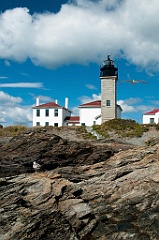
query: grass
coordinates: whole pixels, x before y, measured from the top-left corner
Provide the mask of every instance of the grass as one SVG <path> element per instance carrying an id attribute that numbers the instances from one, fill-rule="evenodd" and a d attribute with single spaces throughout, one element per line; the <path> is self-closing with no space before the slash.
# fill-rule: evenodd
<path id="1" fill-rule="evenodd" d="M 8 126 L 3 128 L 4 127 L 0 127 L 0 136 L 7 137 L 11 137 L 17 135 L 27 129 L 28 129 L 26 126 L 16 125 L 12 126 Z"/>
<path id="2" fill-rule="evenodd" d="M 93 129 L 97 131 L 100 134 L 107 138 L 109 137 L 110 133 L 113 133 L 118 135 L 118 137 L 140 137 L 142 136 L 144 132 L 148 131 L 149 127 L 145 125 L 140 124 L 133 120 L 129 119 L 113 119 L 108 121 L 107 121 L 100 125 L 97 125 L 93 126 Z"/>
<path id="3" fill-rule="evenodd" d="M 96 139 L 96 136 L 95 136 L 90 133 L 88 133 L 85 126 L 79 126 L 79 128 L 78 126 L 76 130 L 77 134 L 78 134 L 82 136 L 84 140 L 85 139 Z"/>
<path id="4" fill-rule="evenodd" d="M 157 132 L 159 129 L 159 124 L 155 124 L 151 125 L 152 124 L 147 124 L 143 125 L 138 123 L 133 120 L 129 119 L 113 119 L 108 121 L 107 121 L 100 125 L 94 125 L 93 128 L 95 131 L 106 138 L 108 138 L 112 136 L 112 135 L 116 135 L 118 137 L 140 137 L 144 134 L 143 133 L 147 131 L 152 127 L 156 128 Z M 19 134 L 25 130 L 30 129 L 25 126 L 17 125 L 12 126 L 4 127 L 0 124 L 0 136 L 5 137 L 11 137 Z M 97 138 L 90 133 L 88 133 L 85 126 L 68 126 L 70 127 L 65 126 L 63 127 L 56 127 L 55 129 L 60 132 L 61 131 L 69 129 L 75 129 L 78 137 L 78 135 L 80 136 L 84 139 L 95 139 Z M 33 128 L 39 130 L 43 129 L 51 129 L 55 127 L 50 126 L 48 127 L 35 127 Z"/>

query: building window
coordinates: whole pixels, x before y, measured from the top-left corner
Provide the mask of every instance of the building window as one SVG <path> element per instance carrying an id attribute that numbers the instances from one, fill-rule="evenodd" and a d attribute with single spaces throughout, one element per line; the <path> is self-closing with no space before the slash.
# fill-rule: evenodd
<path id="1" fill-rule="evenodd" d="M 150 118 L 150 124 L 153 124 L 154 122 L 154 118 Z"/>
<path id="2" fill-rule="evenodd" d="M 36 122 L 36 126 L 40 126 L 40 122 Z"/>
<path id="3" fill-rule="evenodd" d="M 85 123 L 81 123 L 81 126 L 85 126 Z"/>
<path id="4" fill-rule="evenodd" d="M 58 123 L 54 123 L 54 127 L 58 127 Z"/>
<path id="5" fill-rule="evenodd" d="M 110 106 L 110 100 L 106 100 L 106 106 Z"/>
<path id="6" fill-rule="evenodd" d="M 58 116 L 58 109 L 55 109 L 54 112 L 54 116 Z"/>
<path id="7" fill-rule="evenodd" d="M 45 122 L 45 126 L 49 126 L 49 122 Z"/>
<path id="8" fill-rule="evenodd" d="M 37 117 L 41 116 L 40 115 L 40 109 L 37 109 L 36 114 Z"/>
<path id="9" fill-rule="evenodd" d="M 45 111 L 45 115 L 46 117 L 49 116 L 49 109 L 46 109 Z"/>

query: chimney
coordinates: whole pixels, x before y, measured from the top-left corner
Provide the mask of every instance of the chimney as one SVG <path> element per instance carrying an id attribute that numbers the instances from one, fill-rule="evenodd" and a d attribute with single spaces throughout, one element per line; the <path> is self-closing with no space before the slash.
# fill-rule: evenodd
<path id="1" fill-rule="evenodd" d="M 36 106 L 39 106 L 40 104 L 40 97 L 37 97 L 36 100 Z"/>
<path id="2" fill-rule="evenodd" d="M 58 104 L 58 100 L 56 98 L 55 103 Z"/>
<path id="3" fill-rule="evenodd" d="M 65 108 L 68 109 L 68 98 L 65 98 Z"/>

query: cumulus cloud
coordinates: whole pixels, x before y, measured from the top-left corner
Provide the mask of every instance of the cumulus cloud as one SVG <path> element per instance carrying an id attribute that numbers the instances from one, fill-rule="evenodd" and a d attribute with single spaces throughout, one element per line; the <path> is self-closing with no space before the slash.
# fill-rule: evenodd
<path id="1" fill-rule="evenodd" d="M 132 104 L 130 105 L 134 104 L 132 105 L 137 104 L 138 104 L 142 102 L 142 99 L 138 98 L 133 98 L 131 97 L 129 98 L 124 101 L 126 105 L 127 104 L 129 105 Z"/>
<path id="2" fill-rule="evenodd" d="M 141 115 L 146 112 L 151 110 L 155 107 L 152 105 L 145 105 L 140 103 L 143 101 L 143 100 L 139 98 L 128 98 L 130 99 L 126 99 L 117 101 L 117 102 L 122 108 L 124 114 L 127 113 L 135 113 L 140 112 L 141 114 Z"/>
<path id="3" fill-rule="evenodd" d="M 80 100 L 81 104 L 94 101 L 97 100 L 101 100 L 101 94 L 97 95 L 98 94 L 92 94 L 92 97 L 86 96 L 82 96 L 77 99 Z"/>
<path id="4" fill-rule="evenodd" d="M 159 40 L 159 24 L 158 20 L 159 0 L 135 0 L 131 1 L 127 0 L 99 0 L 95 1 L 87 0 L 75 0 L 63 5 L 61 9 L 57 14 L 49 12 L 30 15 L 28 8 L 17 8 L 6 11 L 0 15 L 0 26 L 1 30 L 0 35 L 0 57 L 8 60 L 13 60 L 23 62 L 29 57 L 34 64 L 50 68 L 54 68 L 61 65 L 75 63 L 86 64 L 90 62 L 94 62 L 98 63 L 102 61 L 107 53 L 111 52 L 114 57 L 124 58 L 130 62 L 144 68 L 159 71 L 159 55 L 155 54 L 159 51 L 158 38 Z"/>
<path id="5" fill-rule="evenodd" d="M 14 97 L 2 91 L 0 91 L 0 114 L 0 124 L 5 125 L 3 126 L 17 124 L 25 125 L 29 126 L 30 123 L 31 125 L 32 117 L 32 111 L 31 106 L 26 106 L 24 107 L 20 105 L 22 103 L 22 99 L 19 97 Z"/>
<path id="6" fill-rule="evenodd" d="M 22 98 L 18 97 L 14 97 L 2 91 L 0 91 L 0 100 L 1 106 L 3 104 L 7 105 L 12 104 L 13 105 L 19 103 L 23 102 L 22 101 Z"/>

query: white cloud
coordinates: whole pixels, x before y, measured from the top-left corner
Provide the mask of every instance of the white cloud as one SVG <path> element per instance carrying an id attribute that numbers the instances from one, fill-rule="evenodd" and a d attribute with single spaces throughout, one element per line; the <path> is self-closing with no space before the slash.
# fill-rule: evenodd
<path id="1" fill-rule="evenodd" d="M 8 60 L 5 60 L 5 65 L 9 67 L 10 67 L 11 64 L 10 63 Z"/>
<path id="2" fill-rule="evenodd" d="M 73 107 L 71 110 L 72 114 L 70 115 L 75 116 L 79 116 L 79 108 L 77 107 Z"/>
<path id="3" fill-rule="evenodd" d="M 81 104 L 94 101 L 97 100 L 101 100 L 101 94 L 97 95 L 98 94 L 92 94 L 92 97 L 86 96 L 82 96 L 78 98 L 80 100 Z"/>
<path id="4" fill-rule="evenodd" d="M 17 83 L 6 83 L 0 84 L 1 89 L 2 88 L 4 87 L 13 88 L 42 88 L 43 86 L 43 84 L 39 82 L 34 82 L 36 83 L 30 82 L 21 82 Z"/>
<path id="5" fill-rule="evenodd" d="M 28 77 L 29 77 L 29 74 L 22 72 L 21 73 L 22 75 Z"/>
<path id="6" fill-rule="evenodd" d="M 90 84 L 86 84 L 86 87 L 89 89 L 93 90 L 97 90 L 97 89 L 94 85 Z"/>
<path id="7" fill-rule="evenodd" d="M 30 123 L 31 125 L 32 117 L 32 111 L 31 106 L 24 106 L 24 107 L 20 105 L 22 103 L 22 99 L 19 97 L 14 97 L 2 91 L 0 91 L 0 114 L 0 124 L 4 125 L 4 126 L 16 124 L 27 125 L 28 127 Z"/>
<path id="8" fill-rule="evenodd" d="M 27 126 L 31 125 L 32 117 L 32 111 L 31 106 L 26 107 L 28 106 L 23 107 L 21 106 L 7 107 L 7 109 L 6 110 L 5 106 L 0 106 L 1 115 L 0 118 L 0 124 L 6 123 L 4 124 L 5 126 L 18 124 L 22 125 L 26 125 Z"/>
<path id="9" fill-rule="evenodd" d="M 40 98 L 40 101 L 49 102 L 54 100 L 51 98 L 52 97 L 42 95 L 37 96 Z"/>
<path id="10" fill-rule="evenodd" d="M 14 97 L 2 91 L 0 91 L 0 102 L 1 104 L 0 105 L 5 104 L 5 105 L 10 104 L 15 105 L 13 104 L 21 103 L 22 102 L 22 98 L 18 97 Z"/>
<path id="11" fill-rule="evenodd" d="M 30 15 L 28 8 L 17 8 L 6 11 L 0 15 L 0 43 L 0 57 L 8 60 L 5 61 L 13 60 L 23 62 L 29 57 L 34 64 L 52 68 L 65 64 L 76 63 L 100 62 L 105 58 L 107 53 L 111 52 L 114 57 L 122 57 L 132 63 L 145 68 L 159 71 L 159 55 L 155 54 L 159 51 L 159 46 L 158 42 L 159 36 L 159 23 L 158 18 L 159 4 L 159 0 L 132 0 L 134 1 L 127 0 L 123 1 L 115 0 L 101 0 L 97 1 L 85 0 L 72 1 L 68 4 L 63 4 L 61 10 L 56 14 L 47 12 L 38 14 Z"/>
<path id="12" fill-rule="evenodd" d="M 9 77 L 5 76 L 0 76 L 0 79 L 7 79 Z"/>
<path id="13" fill-rule="evenodd" d="M 138 98 L 133 98 L 131 97 L 129 98 L 124 101 L 126 105 L 127 103 L 128 105 L 131 104 L 136 104 L 142 102 L 142 99 Z"/>
<path id="14" fill-rule="evenodd" d="M 116 102 L 122 107 L 123 113 L 130 112 L 135 112 L 135 108 L 133 106 L 126 104 L 124 100 L 120 100 Z"/>
<path id="15" fill-rule="evenodd" d="M 130 99 L 120 100 L 116 102 L 122 107 L 124 115 L 126 113 L 136 113 L 140 112 L 140 115 L 153 109 L 155 107 L 152 105 L 147 105 L 141 104 L 143 105 L 139 104 L 142 102 L 142 99 L 138 98 L 128 98 Z"/>
<path id="16" fill-rule="evenodd" d="M 153 100 L 153 104 L 155 104 L 158 108 L 159 106 L 159 100 L 155 100 L 154 102 Z"/>

